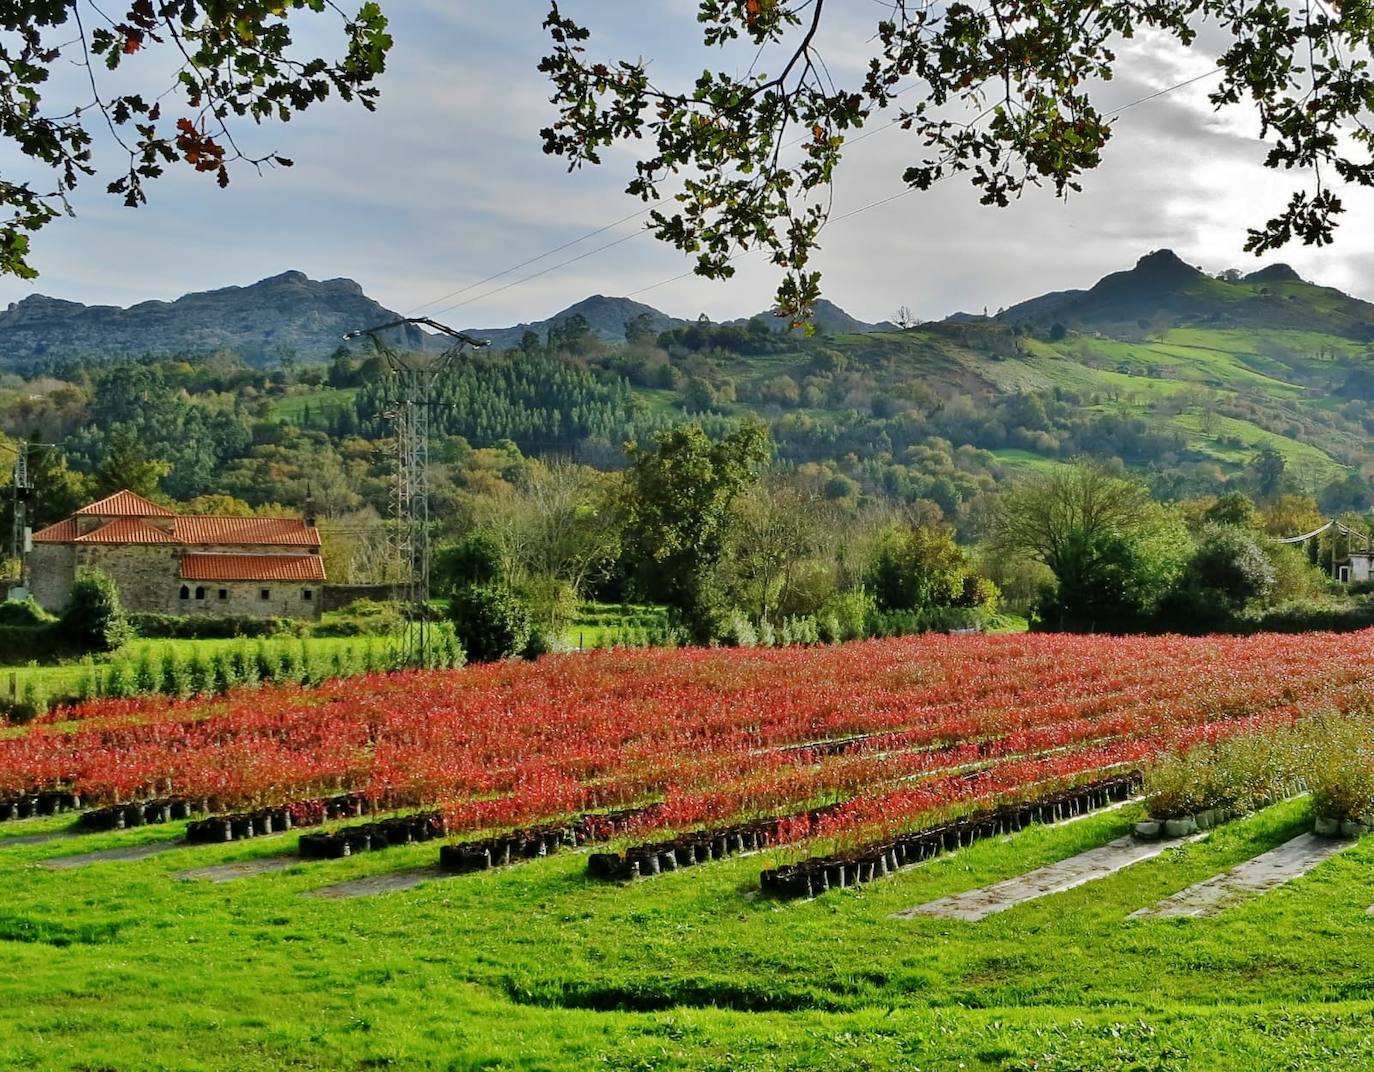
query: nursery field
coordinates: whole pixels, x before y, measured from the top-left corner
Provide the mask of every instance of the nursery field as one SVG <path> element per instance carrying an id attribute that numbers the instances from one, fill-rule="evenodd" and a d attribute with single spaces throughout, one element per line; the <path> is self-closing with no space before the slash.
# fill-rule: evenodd
<path id="1" fill-rule="evenodd" d="M 1374 633 L 1241 638 L 929 637 L 786 650 L 597 652 L 449 671 L 371 676 L 194 701 L 104 700 L 52 714 L 0 741 L 0 1067 L 76 1069 L 653 1068 L 1330 1069 L 1374 1067 L 1374 839 L 1360 840 L 1370 814 Z M 1247 889 L 1241 877 L 1193 917 L 1158 911 L 1258 861 L 1273 875 Z M 940 907 L 1030 877 L 1034 888 L 972 922 Z M 1063 881 L 1064 869 L 1114 853 L 1132 862 Z M 1283 874 L 1284 853 L 1297 844 L 1312 858 Z M 1312 840 L 1315 817 L 1347 834 Z M 1155 820 L 1167 820 L 1173 840 L 1153 840 Z"/>

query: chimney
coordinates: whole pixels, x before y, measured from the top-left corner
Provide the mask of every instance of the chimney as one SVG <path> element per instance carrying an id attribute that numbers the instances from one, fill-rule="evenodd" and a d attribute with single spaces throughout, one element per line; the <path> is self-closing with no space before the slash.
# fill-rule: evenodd
<path id="1" fill-rule="evenodd" d="M 308 493 L 304 508 L 304 525 L 311 528 L 316 527 L 317 521 L 315 501 L 312 494 Z"/>

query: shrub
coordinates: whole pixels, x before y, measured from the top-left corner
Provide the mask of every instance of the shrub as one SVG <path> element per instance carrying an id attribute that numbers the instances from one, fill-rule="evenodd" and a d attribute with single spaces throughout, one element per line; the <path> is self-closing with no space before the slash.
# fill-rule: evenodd
<path id="1" fill-rule="evenodd" d="M 438 590 L 499 585 L 505 581 L 503 558 L 499 541 L 490 533 L 474 530 L 454 543 L 439 547 L 434 556 L 432 574 Z"/>
<path id="2" fill-rule="evenodd" d="M 72 646 L 81 650 L 104 652 L 114 650 L 132 638 L 132 631 L 125 615 L 116 584 L 105 574 L 96 569 L 81 572 L 73 585 L 71 597 L 62 618 L 61 629 L 64 637 Z"/>
<path id="3" fill-rule="evenodd" d="M 126 665 L 123 661 L 115 661 L 110 665 L 105 673 L 101 682 L 100 694 L 105 697 L 112 698 L 127 698 L 135 694 L 133 682 Z"/>
<path id="4" fill-rule="evenodd" d="M 251 688 L 259 685 L 259 667 L 256 659 L 250 650 L 244 645 L 239 645 L 230 654 L 233 664 L 235 678 L 242 686 Z"/>
<path id="5" fill-rule="evenodd" d="M 1144 781 L 1144 793 L 1148 815 L 1161 820 L 1182 818 L 1203 810 L 1200 773 L 1202 753 L 1200 749 L 1184 755 L 1164 754 L 1146 769 Z"/>
<path id="6" fill-rule="evenodd" d="M 12 626 L 31 627 L 51 624 L 59 619 L 43 610 L 31 596 L 23 600 L 10 600 L 0 601 L 0 626 Z"/>
<path id="7" fill-rule="evenodd" d="M 724 629 L 720 637 L 720 641 L 724 646 L 742 648 L 752 648 L 757 646 L 759 642 L 758 634 L 753 624 L 742 614 L 736 611 L 731 613 L 727 618 Z"/>
<path id="8" fill-rule="evenodd" d="M 1368 716 L 1355 716 L 1333 713 L 1312 721 L 1312 739 L 1306 755 L 1306 779 L 1311 792 L 1314 810 L 1318 816 L 1338 820 L 1357 820 L 1374 814 L 1374 743 L 1371 736 Z"/>
<path id="9" fill-rule="evenodd" d="M 817 622 L 818 639 L 823 643 L 832 644 L 842 642 L 845 638 L 838 617 L 832 611 L 821 616 Z"/>
<path id="10" fill-rule="evenodd" d="M 468 657 L 475 661 L 489 661 L 513 657 L 522 653 L 529 642 L 531 631 L 530 613 L 527 606 L 509 590 L 496 585 L 470 585 L 456 589 L 450 604 L 450 612 L 456 633 Z"/>
<path id="11" fill-rule="evenodd" d="M 24 724 L 47 713 L 49 708 L 47 696 L 39 683 L 32 677 L 24 682 L 18 703 L 10 706 L 6 712 L 9 721 L 14 724 Z"/>
<path id="12" fill-rule="evenodd" d="M 188 616 L 141 612 L 128 614 L 129 625 L 139 636 L 150 639 L 219 639 L 285 637 L 304 635 L 311 623 L 281 617 L 260 618 L 239 616 Z"/>
<path id="13" fill-rule="evenodd" d="M 189 695 L 198 696 L 209 696 L 214 690 L 213 670 L 202 652 L 197 649 L 192 654 L 186 665 L 185 679 Z"/>
<path id="14" fill-rule="evenodd" d="M 821 609 L 819 617 L 833 617 L 838 627 L 837 640 L 851 640 L 864 638 L 867 634 L 867 622 L 874 605 L 872 597 L 861 588 L 840 593 L 827 602 Z"/>
<path id="15" fill-rule="evenodd" d="M 185 698 L 193 692 L 186 665 L 172 648 L 163 651 L 161 662 L 161 680 L 160 691 L 165 695 L 176 698 Z"/>
<path id="16" fill-rule="evenodd" d="M 211 669 L 212 691 L 217 695 L 224 695 L 231 691 L 238 683 L 238 679 L 231 654 L 227 652 L 219 652 L 214 655 L 211 661 Z"/>
<path id="17" fill-rule="evenodd" d="M 159 691 L 160 677 L 148 649 L 144 648 L 141 652 L 134 668 L 132 680 L 134 691 L 140 695 L 152 694 Z"/>

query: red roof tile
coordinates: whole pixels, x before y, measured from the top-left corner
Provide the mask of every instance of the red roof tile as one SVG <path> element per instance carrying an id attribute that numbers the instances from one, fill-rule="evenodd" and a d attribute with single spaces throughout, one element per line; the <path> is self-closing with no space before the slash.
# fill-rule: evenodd
<path id="1" fill-rule="evenodd" d="M 120 517 L 110 521 L 98 528 L 83 535 L 74 535 L 68 538 L 75 542 L 88 543 L 161 544 L 179 542 L 173 535 L 148 523 L 137 517 Z"/>
<path id="2" fill-rule="evenodd" d="M 117 492 L 101 500 L 76 510 L 77 515 L 90 515 L 112 517 L 175 517 L 174 512 L 126 489 Z"/>
<path id="3" fill-rule="evenodd" d="M 181 558 L 181 577 L 186 580 L 209 581 L 324 581 L 326 577 L 322 557 L 313 554 L 275 555 L 192 553 Z"/>
<path id="4" fill-rule="evenodd" d="M 33 533 L 32 538 L 34 542 L 71 542 L 77 538 L 77 523 L 74 517 L 59 522 Z"/>
<path id="5" fill-rule="evenodd" d="M 184 544 L 221 545 L 320 546 L 321 542 L 318 530 L 299 519 L 286 518 L 199 516 L 179 516 L 174 523 L 173 532 L 177 541 Z"/>

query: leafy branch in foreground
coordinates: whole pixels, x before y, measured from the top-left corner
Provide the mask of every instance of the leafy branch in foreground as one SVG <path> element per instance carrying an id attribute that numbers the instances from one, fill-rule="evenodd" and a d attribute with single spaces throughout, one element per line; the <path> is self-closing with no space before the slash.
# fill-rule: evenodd
<path id="1" fill-rule="evenodd" d="M 181 162 L 227 186 L 235 161 L 255 166 L 290 166 L 292 161 L 273 152 L 256 154 L 239 147 L 232 125 L 235 120 L 282 121 L 333 94 L 373 110 L 378 91 L 373 82 L 383 71 L 392 42 L 380 7 L 369 0 L 351 17 L 329 0 L 271 0 L 236 4 L 218 0 L 136 0 L 118 21 L 87 0 L 0 0 L 0 135 L 52 175 L 40 184 L 0 180 L 0 261 L 0 272 L 30 278 L 37 274 L 28 262 L 30 235 L 70 208 L 67 197 L 81 178 L 96 175 L 94 119 L 128 160 L 107 188 L 132 207 L 146 202 L 145 183 L 162 175 L 167 165 Z M 344 37 L 342 56 L 334 59 L 297 55 L 293 30 L 306 15 L 338 17 Z M 101 78 L 139 63 L 156 63 L 160 79 L 170 61 L 174 71 L 170 84 L 105 95 Z M 45 95 L 53 71 L 63 61 L 75 63 L 84 73 L 85 93 L 52 109 Z"/>
<path id="2" fill-rule="evenodd" d="M 1049 185 L 1060 197 L 1079 190 L 1081 176 L 1099 164 L 1115 118 L 1095 105 L 1092 97 L 1119 68 L 1118 43 L 1148 30 L 1196 48 L 1199 28 L 1210 24 L 1225 38 L 1210 99 L 1214 106 L 1249 105 L 1259 116 L 1270 168 L 1310 172 L 1310 179 L 1273 218 L 1250 231 L 1245 249 L 1260 254 L 1295 239 L 1319 245 L 1329 242 L 1343 205 L 1323 177 L 1330 172 L 1349 185 L 1374 186 L 1374 133 L 1366 123 L 1374 101 L 1374 81 L 1365 58 L 1374 28 L 1374 9 L 1367 0 L 1327 5 L 1320 0 L 1284 4 L 1268 0 L 992 0 L 977 8 L 959 0 L 892 0 L 875 29 L 866 74 L 845 85 L 828 70 L 820 49 L 827 0 L 697 0 L 697 19 L 706 49 L 748 41 L 763 55 L 781 50 L 777 74 L 704 72 L 689 86 L 674 88 L 655 83 L 645 60 L 601 61 L 588 56 L 589 29 L 563 13 L 555 0 L 545 21 L 553 49 L 539 67 L 552 81 L 559 118 L 542 133 L 545 151 L 568 159 L 570 169 L 601 162 L 601 151 L 618 143 L 645 142 L 626 192 L 657 204 L 670 180 L 678 183 L 670 209 L 650 212 L 655 236 L 695 256 L 699 275 L 728 279 L 739 251 L 762 247 L 785 273 L 777 295 L 779 312 L 803 320 L 819 295 L 820 276 L 809 261 L 829 212 L 826 195 L 848 135 L 885 109 L 919 141 L 921 155 L 902 174 L 909 186 L 924 190 L 950 174 L 965 173 L 988 205 L 1005 206 L 1029 186 Z"/>

